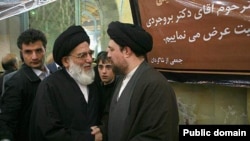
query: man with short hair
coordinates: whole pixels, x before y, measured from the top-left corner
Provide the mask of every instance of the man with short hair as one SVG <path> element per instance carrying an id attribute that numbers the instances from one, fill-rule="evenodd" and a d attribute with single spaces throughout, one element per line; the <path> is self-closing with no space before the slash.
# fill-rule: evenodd
<path id="1" fill-rule="evenodd" d="M 16 71 L 19 67 L 19 62 L 18 62 L 19 60 L 16 55 L 17 54 L 9 53 L 5 55 L 2 59 L 1 63 L 4 70 L 4 72 L 0 77 L 0 97 L 2 94 L 4 77 L 5 76 L 10 73 Z"/>
<path id="2" fill-rule="evenodd" d="M 5 90 L 2 97 L 0 105 L 1 110 L 0 117 L 0 139 L 7 139 L 11 141 L 29 141 L 29 125 L 30 115 L 34 98 L 36 94 L 37 87 L 44 78 L 49 75 L 49 71 L 45 64 L 45 55 L 47 40 L 45 34 L 39 30 L 33 29 L 28 29 L 20 34 L 17 40 L 17 45 L 20 50 L 21 59 L 23 63 L 21 67 L 5 84 Z"/>
<path id="3" fill-rule="evenodd" d="M 115 88 L 116 80 L 117 80 L 116 77 L 115 72 L 114 74 L 113 69 L 111 61 L 107 56 L 107 52 L 106 51 L 102 51 L 97 55 L 96 62 L 97 67 L 99 78 L 100 76 L 100 80 L 98 83 L 100 87 L 102 93 L 101 94 L 101 100 L 102 106 L 101 106 L 103 110 L 102 111 L 106 108 L 109 108 L 110 102 L 113 95 L 113 92 Z"/>
<path id="4" fill-rule="evenodd" d="M 109 112 L 110 104 L 116 85 L 117 82 L 119 78 L 119 76 L 114 73 L 112 63 L 110 59 L 107 55 L 107 51 L 102 51 L 98 53 L 96 60 L 96 69 L 97 73 L 95 81 L 97 82 L 97 86 L 98 85 L 101 92 L 101 105 L 102 121 L 102 125 L 99 126 L 99 127 L 103 133 L 103 140 L 107 140 L 107 134 L 103 132 L 107 131 L 108 130 L 103 128 L 107 128 L 107 120 Z"/>
<path id="5" fill-rule="evenodd" d="M 4 70 L 4 72 L 5 74 L 13 71 L 18 69 L 19 65 L 18 66 L 19 61 L 18 63 L 19 60 L 16 55 L 17 54 L 11 53 L 6 54 L 3 58 L 2 56 L 2 60 L 1 63 Z"/>

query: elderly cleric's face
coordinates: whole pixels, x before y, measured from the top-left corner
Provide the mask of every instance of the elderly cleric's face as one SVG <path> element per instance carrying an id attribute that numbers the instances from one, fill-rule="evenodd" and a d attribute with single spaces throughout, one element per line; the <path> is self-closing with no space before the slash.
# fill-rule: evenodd
<path id="1" fill-rule="evenodd" d="M 93 52 L 94 51 L 90 50 L 89 45 L 87 42 L 80 43 L 77 47 L 72 50 L 68 57 L 69 57 L 68 67 L 66 67 L 72 77 L 81 84 L 83 85 L 87 85 L 93 82 L 94 78 L 93 62 L 93 58 L 92 57 Z"/>
<path id="2" fill-rule="evenodd" d="M 93 51 L 89 48 L 89 44 L 87 42 L 83 42 L 81 43 L 74 48 L 69 55 L 69 58 L 73 60 L 74 63 L 80 66 L 81 66 L 82 69 L 86 71 L 92 69 L 93 57 L 92 58 Z"/>
<path id="3" fill-rule="evenodd" d="M 124 53 L 125 52 L 121 51 L 120 47 L 115 41 L 111 39 L 109 42 L 109 45 L 107 49 L 108 55 L 108 56 L 111 60 L 113 65 L 113 69 L 116 74 L 125 74 L 125 72 L 127 69 L 128 64 L 127 63 L 124 58 Z"/>

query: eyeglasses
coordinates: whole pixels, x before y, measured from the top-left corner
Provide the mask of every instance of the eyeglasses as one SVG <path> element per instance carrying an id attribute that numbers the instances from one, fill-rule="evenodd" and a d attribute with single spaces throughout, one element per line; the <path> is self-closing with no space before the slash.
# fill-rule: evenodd
<path id="1" fill-rule="evenodd" d="M 93 52 L 95 51 L 91 50 L 87 52 L 84 52 L 80 53 L 75 56 L 74 55 L 70 55 L 68 56 L 72 56 L 79 59 L 85 59 L 89 56 L 88 55 L 92 57 L 92 55 L 95 53 Z"/>

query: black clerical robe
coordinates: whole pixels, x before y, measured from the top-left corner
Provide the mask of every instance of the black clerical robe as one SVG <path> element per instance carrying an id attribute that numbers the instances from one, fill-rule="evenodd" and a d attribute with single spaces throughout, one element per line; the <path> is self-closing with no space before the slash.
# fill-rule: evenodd
<path id="1" fill-rule="evenodd" d="M 95 84 L 88 85 L 89 97 L 88 103 L 85 99 L 78 85 L 70 76 L 64 68 L 54 73 L 47 78 L 43 80 L 37 91 L 37 93 L 32 111 L 30 125 L 30 133 L 31 141 L 93 141 L 95 137 L 91 135 L 91 131 L 90 127 L 99 124 L 100 115 L 99 117 L 100 110 L 99 106 L 100 102 L 99 97 L 98 90 Z"/>
<path id="2" fill-rule="evenodd" d="M 138 68 L 133 75 L 124 89 L 118 101 L 117 102 L 117 98 L 120 88 L 121 80 L 117 85 L 110 107 L 109 119 L 108 124 L 108 140 L 111 141 L 178 141 L 178 126 L 179 118 L 176 98 L 175 94 L 173 90 L 163 75 L 158 72 L 151 67 L 144 61 Z"/>

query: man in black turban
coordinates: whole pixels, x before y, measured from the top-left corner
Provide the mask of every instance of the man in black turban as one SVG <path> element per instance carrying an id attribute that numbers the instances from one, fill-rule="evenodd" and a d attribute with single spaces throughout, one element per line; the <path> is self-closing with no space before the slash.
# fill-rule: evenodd
<path id="1" fill-rule="evenodd" d="M 62 66 L 62 62 L 61 61 L 62 57 L 67 56 L 70 52 L 72 50 L 79 44 L 82 42 L 86 41 L 89 45 L 90 44 L 90 40 L 89 37 L 84 29 L 80 26 L 71 26 L 62 33 L 59 36 L 55 41 L 53 51 L 53 56 L 55 61 L 58 65 Z"/>
<path id="2" fill-rule="evenodd" d="M 127 23 L 121 23 L 117 21 L 116 22 L 112 22 L 109 24 L 107 32 L 111 39 L 112 39 L 118 44 L 123 47 L 126 46 L 130 47 L 133 51 L 135 54 L 142 55 L 152 50 L 153 40 L 152 41 L 152 36 L 142 28 L 139 26 Z"/>
<path id="3" fill-rule="evenodd" d="M 81 26 L 71 26 L 58 36 L 55 42 L 53 52 L 55 62 L 61 66 L 63 66 L 62 69 L 58 70 L 41 82 L 37 91 L 35 100 L 31 116 L 30 126 L 31 126 L 30 136 L 32 141 L 91 141 L 101 139 L 102 135 L 96 125 L 100 124 L 100 96 L 98 88 L 94 82 L 94 77 L 93 60 L 92 56 L 93 52 L 89 47 L 90 40 L 89 37 L 85 31 Z M 94 134 L 93 131 L 99 134 Z"/>
<path id="4" fill-rule="evenodd" d="M 151 35 L 140 27 L 135 25 L 118 22 L 111 22 L 108 27 L 107 31 L 110 38 L 107 51 L 108 51 L 108 56 L 112 61 L 115 70 L 119 70 L 122 79 L 118 80 L 110 106 L 108 122 L 104 120 L 104 123 L 108 124 L 107 132 L 109 141 L 126 141 L 130 140 L 153 141 L 157 140 L 162 141 L 178 141 L 178 128 L 179 118 L 176 97 L 174 91 L 164 76 L 149 65 L 145 59 L 145 54 L 152 50 L 152 45 L 153 43 Z"/>

